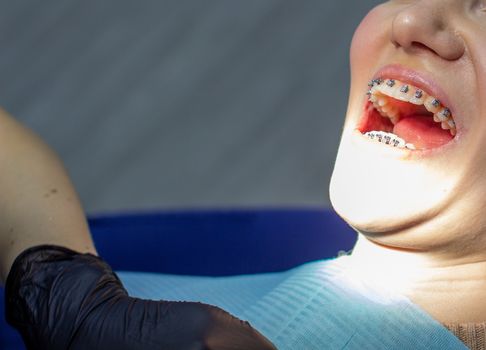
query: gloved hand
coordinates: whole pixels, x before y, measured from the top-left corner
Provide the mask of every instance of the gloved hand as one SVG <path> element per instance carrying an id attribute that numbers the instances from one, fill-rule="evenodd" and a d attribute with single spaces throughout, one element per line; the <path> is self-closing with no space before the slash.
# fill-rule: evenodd
<path id="1" fill-rule="evenodd" d="M 7 321 L 20 332 L 28 349 L 47 350 L 93 350 L 102 349 L 133 350 L 172 349 L 176 350 L 217 349 L 247 350 L 256 349 L 268 350 L 276 348 L 246 322 L 240 320 L 219 308 L 201 303 L 185 302 L 151 301 L 129 297 L 121 282 L 109 266 L 100 258 L 90 254 L 80 254 L 69 249 L 55 246 L 37 246 L 27 250 L 18 256 L 13 265 L 6 282 L 6 311 Z"/>

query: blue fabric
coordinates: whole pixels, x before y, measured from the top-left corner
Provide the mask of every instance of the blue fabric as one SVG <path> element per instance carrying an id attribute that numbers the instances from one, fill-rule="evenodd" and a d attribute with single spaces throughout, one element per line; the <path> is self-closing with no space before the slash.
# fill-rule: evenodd
<path id="1" fill-rule="evenodd" d="M 314 208 L 305 209 L 259 209 L 170 211 L 162 213 L 144 213 L 129 215 L 114 215 L 91 217 L 90 224 L 99 254 L 116 270 L 140 271 L 190 275 L 220 276 L 281 271 L 297 266 L 306 262 L 335 256 L 338 251 L 351 249 L 356 239 L 354 231 L 331 210 Z"/>
<path id="2" fill-rule="evenodd" d="M 464 344 L 444 327 L 407 299 L 373 287 L 358 279 L 355 275 L 348 276 L 349 266 L 346 262 L 347 256 L 338 259 L 310 263 L 286 272 L 249 276 L 215 278 L 171 276 L 156 274 L 122 272 L 118 274 L 132 296 L 153 299 L 200 301 L 219 306 L 248 321 L 272 341 L 281 350 L 345 349 L 356 350 L 404 349 L 429 350 L 467 349 Z"/>

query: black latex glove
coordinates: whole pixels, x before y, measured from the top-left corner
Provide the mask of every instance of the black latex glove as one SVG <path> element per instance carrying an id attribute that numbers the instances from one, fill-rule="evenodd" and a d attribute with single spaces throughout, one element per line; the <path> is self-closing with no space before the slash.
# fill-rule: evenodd
<path id="1" fill-rule="evenodd" d="M 102 349 L 133 350 L 172 349 L 176 350 L 217 349 L 245 350 L 256 349 L 268 350 L 276 348 L 246 322 L 241 321 L 219 308 L 200 303 L 186 302 L 151 301 L 129 297 L 121 282 L 109 266 L 100 258 L 90 254 L 81 254 L 65 248 L 53 246 L 38 246 L 24 251 L 15 261 L 7 279 L 6 288 L 6 313 L 7 321 L 20 332 L 28 349 L 65 350 L 93 350 Z"/>

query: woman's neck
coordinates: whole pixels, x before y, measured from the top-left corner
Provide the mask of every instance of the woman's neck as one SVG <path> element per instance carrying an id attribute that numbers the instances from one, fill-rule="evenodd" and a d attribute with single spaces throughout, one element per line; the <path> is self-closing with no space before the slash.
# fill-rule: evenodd
<path id="1" fill-rule="evenodd" d="M 486 322 L 486 264 L 485 260 L 477 259 L 477 261 L 457 261 L 423 252 L 417 252 L 395 249 L 374 243 L 361 234 L 350 258 L 353 267 L 358 268 L 360 276 L 381 287 L 405 296 L 428 312 L 434 318 L 443 323 L 471 323 Z"/>

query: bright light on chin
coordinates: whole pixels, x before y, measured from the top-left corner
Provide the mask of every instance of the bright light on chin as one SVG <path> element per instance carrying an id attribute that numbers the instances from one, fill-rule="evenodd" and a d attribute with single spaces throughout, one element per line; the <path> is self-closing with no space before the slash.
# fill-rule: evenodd
<path id="1" fill-rule="evenodd" d="M 331 201 L 336 211 L 353 226 L 364 231 L 375 232 L 385 232 L 389 230 L 393 230 L 409 221 L 415 221 L 431 212 L 443 203 L 452 187 L 453 180 L 444 169 L 444 163 L 441 168 L 429 162 L 407 160 L 397 154 L 395 149 L 366 139 L 347 130 L 343 136 L 331 181 L 330 192 Z"/>

